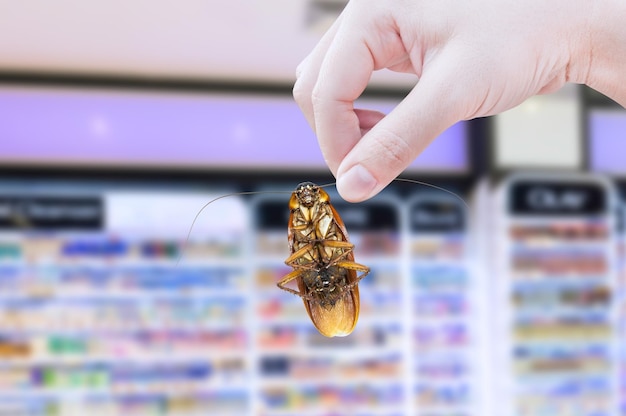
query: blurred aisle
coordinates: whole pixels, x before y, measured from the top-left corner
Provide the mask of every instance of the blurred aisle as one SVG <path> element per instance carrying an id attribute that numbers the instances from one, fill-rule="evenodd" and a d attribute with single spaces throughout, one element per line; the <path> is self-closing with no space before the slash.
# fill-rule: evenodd
<path id="1" fill-rule="evenodd" d="M 615 313 L 623 290 L 617 277 L 624 260 L 616 255 L 622 236 L 617 232 L 616 189 L 601 176 L 561 175 L 517 176 L 488 193 L 469 193 L 466 197 L 471 207 L 492 206 L 482 225 L 457 197 L 417 185 L 408 195 L 394 186 L 369 202 L 355 205 L 343 203 L 330 187 L 331 197 L 350 231 L 357 261 L 369 265 L 373 271 L 361 282 L 361 318 L 355 332 L 346 338 L 324 339 L 312 325 L 299 298 L 276 288 L 275 282 L 289 271 L 283 262 L 289 253 L 286 240 L 287 194 L 228 197 L 208 207 L 198 219 L 188 244 L 184 244 L 190 221 L 201 206 L 218 194 L 180 186 L 103 183 L 87 186 L 79 182 L 5 181 L 0 182 L 0 353 L 2 357 L 0 410 L 5 414 L 54 415 L 95 414 L 344 415 L 484 415 L 495 408 L 493 415 L 617 415 L 617 402 L 622 400 L 617 378 L 623 354 L 617 354 L 621 334 Z M 480 249 L 478 242 L 489 236 L 491 244 Z M 292 190 L 277 183 L 272 189 Z"/>

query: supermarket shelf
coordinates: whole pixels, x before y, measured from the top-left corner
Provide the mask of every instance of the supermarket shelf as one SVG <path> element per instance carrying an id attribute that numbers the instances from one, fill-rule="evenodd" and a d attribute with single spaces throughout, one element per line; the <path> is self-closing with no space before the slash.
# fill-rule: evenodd
<path id="1" fill-rule="evenodd" d="M 45 357 L 11 358 L 6 358 L 4 356 L 0 362 L 0 369 L 33 367 L 38 366 L 61 366 L 82 364 L 88 366 L 100 364 L 122 366 L 125 364 L 139 364 L 139 365 L 160 363 L 177 364 L 221 361 L 233 359 L 241 359 L 248 362 L 247 350 L 230 348 L 228 349 L 207 349 L 201 352 L 180 354 L 178 353 L 169 353 L 154 354 L 138 351 L 133 354 L 121 355 L 106 355 L 92 354 L 79 356 L 61 355 L 52 355 Z"/>

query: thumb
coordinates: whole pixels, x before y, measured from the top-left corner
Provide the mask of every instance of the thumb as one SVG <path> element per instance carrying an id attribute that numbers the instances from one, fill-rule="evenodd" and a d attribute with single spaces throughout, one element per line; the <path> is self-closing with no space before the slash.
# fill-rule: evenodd
<path id="1" fill-rule="evenodd" d="M 357 142 L 340 164 L 337 171 L 337 190 L 345 200 L 353 202 L 363 201 L 377 194 L 403 171 L 428 145 L 436 137 L 453 124 L 461 119 L 466 113 L 458 87 L 463 84 L 453 62 L 443 59 L 437 59 L 424 72 L 420 80 L 414 88 L 396 108 L 381 120 Z"/>

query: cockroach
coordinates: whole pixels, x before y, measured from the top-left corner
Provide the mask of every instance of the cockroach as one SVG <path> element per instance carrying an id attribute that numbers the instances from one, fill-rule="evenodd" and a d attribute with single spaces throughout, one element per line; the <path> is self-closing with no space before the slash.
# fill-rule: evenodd
<path id="1" fill-rule="evenodd" d="M 290 213 L 287 236 L 290 254 L 284 263 L 293 269 L 277 283 L 278 288 L 302 297 L 306 311 L 317 330 L 324 336 L 331 337 L 349 335 L 355 328 L 359 317 L 360 303 L 358 283 L 371 272 L 369 267 L 355 262 L 354 255 L 354 245 L 349 242 L 348 233 L 341 217 L 330 202 L 330 197 L 323 187 L 309 182 L 302 182 L 292 193 L 289 202 Z M 228 196 L 266 193 L 267 192 L 241 192 L 223 195 L 210 201 L 201 208 L 192 223 L 186 241 L 188 241 L 193 227 L 201 212 L 210 204 Z M 396 180 L 428 186 L 451 194 L 458 198 L 467 206 L 463 199 L 452 192 L 438 186 L 415 180 L 397 178 Z M 287 287 L 292 281 L 296 282 L 298 290 Z"/>
<path id="2" fill-rule="evenodd" d="M 322 335 L 329 337 L 348 335 L 353 331 L 358 320 L 360 305 L 358 282 L 370 272 L 369 268 L 354 261 L 354 245 L 349 242 L 347 230 L 340 216 L 330 202 L 330 198 L 326 192 L 318 186 L 310 182 L 299 184 L 289 200 L 290 214 L 288 228 L 288 241 L 291 254 L 284 262 L 294 269 L 277 283 L 279 288 L 302 297 L 307 312 L 314 325 Z M 299 291 L 285 286 L 290 282 L 296 280 Z"/>

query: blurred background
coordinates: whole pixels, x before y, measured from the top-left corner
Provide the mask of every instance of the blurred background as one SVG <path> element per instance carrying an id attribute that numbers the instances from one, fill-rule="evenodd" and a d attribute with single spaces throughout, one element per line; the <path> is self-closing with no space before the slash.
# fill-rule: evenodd
<path id="1" fill-rule="evenodd" d="M 301 182 L 332 183 L 313 134 L 291 97 L 295 69 L 347 3 L 343 0 L 187 1 L 83 2 L 64 0 L 49 3 L 0 1 L 0 393 L 0 415 L 332 415 L 507 416 L 536 415 L 600 416 L 626 413 L 623 295 L 625 282 L 623 133 L 626 129 L 626 111 L 593 91 L 571 85 L 554 94 L 536 97 L 501 115 L 457 124 L 442 134 L 401 176 L 431 183 L 458 195 L 414 183 L 396 182 L 367 203 L 349 204 L 341 200 L 332 186 L 327 189 L 356 246 L 356 261 L 373 269 L 361 283 L 361 314 L 356 330 L 349 337 L 326 339 L 314 329 L 299 298 L 276 288 L 275 283 L 288 272 L 287 231 L 289 193 Z M 359 105 L 389 112 L 416 82 L 411 76 L 377 72 Z M 214 197 L 244 191 L 272 191 L 220 199 L 196 214 Z"/>

